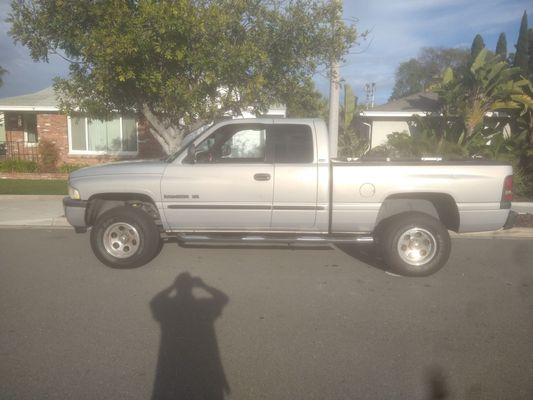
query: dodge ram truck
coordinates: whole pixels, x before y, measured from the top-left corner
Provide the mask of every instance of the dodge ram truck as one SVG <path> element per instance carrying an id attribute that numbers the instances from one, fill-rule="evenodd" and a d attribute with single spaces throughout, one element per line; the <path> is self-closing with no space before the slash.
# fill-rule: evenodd
<path id="1" fill-rule="evenodd" d="M 512 168 L 508 164 L 492 161 L 447 162 L 443 161 L 347 161 L 331 159 L 328 148 L 328 131 L 324 122 L 317 119 L 244 119 L 223 121 L 203 131 L 188 135 L 179 150 L 164 160 L 116 162 L 84 168 L 69 174 L 69 195 L 63 201 L 66 218 L 78 233 L 90 230 L 90 244 L 97 258 L 106 265 L 117 268 L 137 267 L 147 263 L 157 255 L 165 237 L 174 237 L 183 243 L 214 242 L 243 243 L 373 243 L 378 246 L 388 268 L 397 273 L 410 276 L 427 276 L 439 270 L 448 260 L 451 250 L 449 231 L 462 232 L 489 231 L 512 227 L 515 215 L 510 209 L 512 198 Z"/>

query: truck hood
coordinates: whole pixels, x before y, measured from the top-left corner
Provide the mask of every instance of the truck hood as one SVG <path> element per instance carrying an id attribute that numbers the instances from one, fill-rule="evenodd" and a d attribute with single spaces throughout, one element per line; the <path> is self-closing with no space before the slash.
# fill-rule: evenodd
<path id="1" fill-rule="evenodd" d="M 129 161 L 117 162 L 86 167 L 75 171 L 70 174 L 70 179 L 75 179 L 92 176 L 113 175 L 149 174 L 162 175 L 165 169 L 169 164 L 160 160 L 135 160 L 133 161 Z"/>

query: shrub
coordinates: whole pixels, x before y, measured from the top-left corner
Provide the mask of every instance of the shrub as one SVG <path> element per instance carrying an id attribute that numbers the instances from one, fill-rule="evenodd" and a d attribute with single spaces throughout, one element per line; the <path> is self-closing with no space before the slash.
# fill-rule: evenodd
<path id="1" fill-rule="evenodd" d="M 0 162 L 0 171 L 3 172 L 31 173 L 38 171 L 38 166 L 37 162 L 33 161 L 25 160 L 6 160 Z"/>
<path id="2" fill-rule="evenodd" d="M 54 142 L 46 139 L 39 140 L 39 152 L 40 170 L 44 172 L 54 172 L 56 169 L 56 165 L 59 159 L 59 152 Z"/>
<path id="3" fill-rule="evenodd" d="M 88 165 L 80 164 L 72 164 L 64 163 L 58 169 L 60 173 L 70 173 L 76 170 L 86 167 Z"/>

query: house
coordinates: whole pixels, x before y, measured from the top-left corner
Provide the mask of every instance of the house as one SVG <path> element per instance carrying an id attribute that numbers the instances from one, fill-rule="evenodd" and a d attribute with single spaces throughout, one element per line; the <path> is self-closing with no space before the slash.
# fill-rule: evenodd
<path id="1" fill-rule="evenodd" d="M 147 124 L 131 115 L 117 115 L 110 121 L 91 120 L 82 114 L 65 115 L 59 110 L 53 88 L 50 87 L 31 94 L 0 99 L 0 158 L 11 158 L 37 160 L 39 141 L 46 139 L 54 143 L 59 153 L 59 164 L 91 164 L 115 160 L 138 158 L 155 158 L 163 156 L 162 148 L 149 131 Z"/>
<path id="2" fill-rule="evenodd" d="M 38 156 L 38 144 L 43 138 L 54 143 L 59 153 L 59 164 L 88 164 L 136 158 L 161 158 L 164 154 L 162 148 L 150 132 L 147 122 L 132 115 L 121 115 L 117 113 L 112 120 L 102 121 L 91 119 L 82 114 L 65 115 L 59 110 L 53 88 L 50 87 L 32 94 L 0 99 L 0 159 L 10 158 L 36 160 Z M 277 106 L 271 108 L 266 114 L 270 116 L 285 117 L 285 106 Z M 249 110 L 243 110 L 243 117 L 254 117 Z"/>
<path id="3" fill-rule="evenodd" d="M 418 93 L 375 107 L 370 110 L 366 110 L 359 113 L 358 124 L 358 131 L 368 138 L 371 148 L 384 144 L 387 140 L 387 136 L 395 132 L 404 132 L 412 133 L 413 126 L 409 123 L 416 116 L 424 116 L 439 111 L 439 102 L 437 93 Z"/>

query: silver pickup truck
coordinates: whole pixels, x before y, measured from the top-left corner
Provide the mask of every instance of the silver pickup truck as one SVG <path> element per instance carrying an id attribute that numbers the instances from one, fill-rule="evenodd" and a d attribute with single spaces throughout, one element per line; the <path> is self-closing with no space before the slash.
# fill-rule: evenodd
<path id="1" fill-rule="evenodd" d="M 348 162 L 330 159 L 328 151 L 328 132 L 324 122 L 317 119 L 244 119 L 221 122 L 202 132 L 188 136 L 179 151 L 163 161 L 132 161 L 93 166 L 73 172 L 69 178 L 69 197 L 64 199 L 65 216 L 78 233 L 90 228 L 91 247 L 99 260 L 110 267 L 124 268 L 144 265 L 157 255 L 164 237 L 172 236 L 183 242 L 294 243 L 349 243 L 376 242 L 388 267 L 403 275 L 424 276 L 435 272 L 445 264 L 452 250 L 448 231 L 463 232 L 487 231 L 512 227 L 515 215 L 510 210 L 512 198 L 512 166 L 497 162 L 387 161 L 362 161 Z"/>

